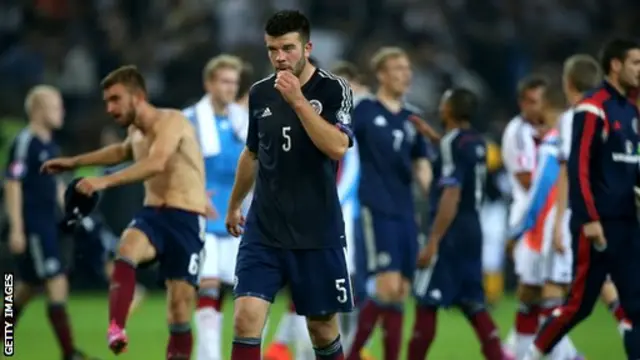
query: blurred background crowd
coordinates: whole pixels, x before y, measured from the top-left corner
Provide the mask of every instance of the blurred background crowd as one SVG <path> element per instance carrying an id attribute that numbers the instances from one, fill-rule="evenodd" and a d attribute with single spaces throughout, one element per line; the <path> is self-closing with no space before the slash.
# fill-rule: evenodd
<path id="1" fill-rule="evenodd" d="M 202 68 L 208 59 L 222 52 L 239 55 L 253 65 L 257 80 L 270 72 L 262 34 L 264 20 L 276 9 L 297 8 L 308 14 L 312 22 L 313 55 L 321 66 L 328 67 L 343 59 L 355 62 L 366 75 L 371 54 L 382 45 L 402 46 L 410 53 L 414 69 L 413 85 L 407 100 L 424 110 L 426 119 L 436 124 L 435 112 L 439 94 L 453 84 L 473 89 L 482 99 L 482 114 L 475 125 L 497 143 L 505 123 L 517 112 L 515 85 L 519 79 L 532 72 L 542 72 L 558 80 L 562 61 L 576 52 L 593 53 L 606 37 L 618 33 L 640 37 L 640 2 L 630 0 L 263 0 L 1 0 L 0 8 L 0 163 L 4 163 L 8 146 L 16 132 L 24 125 L 24 94 L 34 84 L 45 83 L 59 87 L 64 97 L 66 111 L 65 126 L 56 136 L 65 154 L 76 154 L 119 139 L 123 130 L 115 128 L 104 112 L 98 83 L 103 76 L 121 64 L 136 64 L 145 75 L 152 100 L 156 105 L 183 108 L 202 96 Z M 107 223 L 116 235 L 122 230 L 141 203 L 142 193 L 138 185 L 111 190 L 101 204 Z"/>

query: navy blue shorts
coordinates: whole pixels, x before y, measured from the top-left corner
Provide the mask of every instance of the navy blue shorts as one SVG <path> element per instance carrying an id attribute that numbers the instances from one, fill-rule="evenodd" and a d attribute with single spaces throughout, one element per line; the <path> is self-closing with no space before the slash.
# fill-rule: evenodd
<path id="1" fill-rule="evenodd" d="M 454 305 L 479 305 L 485 302 L 483 283 L 482 258 L 481 252 L 482 234 L 478 225 L 472 227 L 473 223 L 469 223 L 467 227 L 460 227 L 458 231 L 449 230 L 440 244 L 438 256 L 433 265 L 426 269 L 420 269 L 416 273 L 413 285 L 413 290 L 419 304 L 426 306 L 447 307 Z M 475 247 L 475 251 L 469 251 Z"/>
<path id="2" fill-rule="evenodd" d="M 260 243 L 258 239 L 248 239 L 245 232 L 245 236 L 240 244 L 235 273 L 234 298 L 246 296 L 257 297 L 272 302 L 279 290 L 288 284 L 297 313 L 304 316 L 319 316 L 332 314 L 340 312 L 350 312 L 353 308 L 353 299 L 351 282 L 347 265 L 347 258 L 346 249 L 340 248 L 297 250 L 293 250 L 271 247 Z"/>
<path id="3" fill-rule="evenodd" d="M 20 279 L 26 283 L 33 285 L 38 285 L 47 280 L 65 272 L 63 265 L 57 227 L 55 223 L 50 224 L 26 225 L 25 233 L 26 239 L 26 252 L 17 256 L 17 269 Z"/>
<path id="4" fill-rule="evenodd" d="M 137 229 L 144 233 L 156 250 L 156 259 L 160 266 L 160 277 L 162 281 L 169 280 L 185 280 L 197 288 L 201 261 L 203 254 L 205 218 L 199 214 L 179 209 L 164 207 L 143 207 L 134 217 L 129 227 Z"/>
<path id="5" fill-rule="evenodd" d="M 392 217 L 363 207 L 361 214 L 364 235 L 365 251 L 368 257 L 366 261 L 368 273 L 399 272 L 407 279 L 413 279 L 419 250 L 417 225 L 413 217 Z"/>

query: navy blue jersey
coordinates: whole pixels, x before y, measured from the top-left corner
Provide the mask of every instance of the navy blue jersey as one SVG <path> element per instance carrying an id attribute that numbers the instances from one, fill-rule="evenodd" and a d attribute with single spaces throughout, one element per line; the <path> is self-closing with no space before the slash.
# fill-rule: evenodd
<path id="1" fill-rule="evenodd" d="M 603 219 L 636 219 L 634 187 L 637 181 L 640 152 L 639 138 L 637 130 L 638 108 L 626 97 L 621 94 L 606 81 L 601 86 L 590 93 L 575 107 L 572 128 L 571 150 L 568 162 L 569 194 L 569 205 L 572 210 L 573 218 L 580 223 L 584 223 Z"/>
<path id="2" fill-rule="evenodd" d="M 434 219 L 439 206 L 439 201 L 444 188 L 453 186 L 462 188 L 456 218 L 453 222 L 452 227 L 459 218 L 471 219 L 479 217 L 478 213 L 482 204 L 485 192 L 487 172 L 486 163 L 486 144 L 482 136 L 474 130 L 468 129 L 454 129 L 445 134 L 441 141 L 439 153 L 433 164 L 434 179 L 438 181 L 431 190 L 430 199 L 431 222 Z"/>
<path id="3" fill-rule="evenodd" d="M 258 156 L 258 169 L 254 196 L 247 219 L 247 232 L 258 230 L 259 236 L 249 238 L 259 238 L 268 245 L 290 249 L 311 249 L 345 247 L 344 224 L 336 184 L 338 162 L 331 159 L 315 146 L 293 109 L 274 87 L 275 74 L 254 84 L 249 93 L 249 107 L 250 115 L 247 142 L 247 149 Z M 352 92 L 346 81 L 322 69 L 317 69 L 308 82 L 303 85 L 302 91 L 313 107 L 326 121 L 335 125 L 349 136 L 350 147 L 353 143 L 351 128 Z"/>
<path id="4" fill-rule="evenodd" d="M 11 145 L 8 164 L 5 173 L 6 179 L 21 182 L 23 202 L 23 217 L 27 223 L 33 224 L 47 222 L 55 222 L 59 210 L 56 178 L 50 175 L 42 174 L 40 168 L 44 162 L 59 155 L 59 149 L 52 141 L 44 142 L 27 128 L 21 131 Z"/>
<path id="5" fill-rule="evenodd" d="M 414 211 L 412 191 L 413 171 L 413 162 L 418 159 L 427 157 L 427 149 L 426 142 L 422 136 L 418 134 L 414 126 L 408 119 L 416 113 L 405 107 L 396 113 L 391 112 L 378 99 L 366 98 L 359 103 L 354 110 L 354 132 L 357 141 L 361 164 L 361 177 L 359 189 L 359 196 L 362 205 L 373 210 L 390 216 L 407 217 L 414 217 Z"/>

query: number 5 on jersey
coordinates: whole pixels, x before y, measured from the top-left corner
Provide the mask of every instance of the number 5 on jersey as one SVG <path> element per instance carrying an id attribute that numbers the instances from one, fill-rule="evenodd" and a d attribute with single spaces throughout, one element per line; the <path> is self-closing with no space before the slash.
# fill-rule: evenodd
<path id="1" fill-rule="evenodd" d="M 282 135 L 284 139 L 282 146 L 282 149 L 286 152 L 290 151 L 292 146 L 291 141 L 291 137 L 290 133 L 291 127 L 289 126 L 284 126 L 282 129 Z"/>

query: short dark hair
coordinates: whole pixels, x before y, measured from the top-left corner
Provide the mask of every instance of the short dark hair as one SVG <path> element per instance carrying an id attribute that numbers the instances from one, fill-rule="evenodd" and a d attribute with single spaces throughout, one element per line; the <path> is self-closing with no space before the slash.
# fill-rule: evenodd
<path id="1" fill-rule="evenodd" d="M 470 121 L 474 116 L 477 110 L 478 102 L 476 95 L 471 91 L 465 88 L 454 88 L 449 90 L 449 97 L 447 98 L 447 102 L 450 108 L 451 114 L 457 121 Z"/>
<path id="2" fill-rule="evenodd" d="M 563 74 L 578 92 L 583 93 L 595 88 L 602 80 L 602 75 L 600 67 L 597 61 L 592 56 L 585 54 L 576 54 L 567 59 L 564 64 Z"/>
<path id="3" fill-rule="evenodd" d="M 530 75 L 524 78 L 519 81 L 517 87 L 518 97 L 523 98 L 526 92 L 532 90 L 540 88 L 544 88 L 548 87 L 548 80 L 544 77 L 540 75 L 534 74 L 535 75 Z"/>
<path id="4" fill-rule="evenodd" d="M 304 14 L 296 10 L 282 10 L 272 15 L 267 21 L 265 28 L 265 33 L 270 36 L 275 37 L 283 36 L 288 33 L 295 32 L 299 33 L 302 40 L 305 42 L 309 41 L 311 32 L 309 19 Z"/>
<path id="5" fill-rule="evenodd" d="M 240 78 L 237 97 L 238 99 L 242 97 L 248 93 L 250 88 L 253 84 L 254 72 L 253 66 L 247 62 L 243 62 L 242 69 L 240 73 Z"/>
<path id="6" fill-rule="evenodd" d="M 125 65 L 114 70 L 104 77 L 101 83 L 102 90 L 105 90 L 117 84 L 121 84 L 131 89 L 143 91 L 146 95 L 146 83 L 140 71 L 133 65 Z"/>
<path id="7" fill-rule="evenodd" d="M 557 87 L 554 83 L 554 86 L 549 86 L 544 93 L 543 98 L 546 107 L 557 110 L 564 109 L 567 107 L 567 101 L 563 91 L 561 90 L 562 88 L 558 83 Z"/>
<path id="8" fill-rule="evenodd" d="M 332 68 L 331 72 L 335 74 L 344 78 L 349 81 L 355 81 L 359 83 L 363 81 L 361 73 L 355 64 L 345 61 L 341 61 Z"/>
<path id="9" fill-rule="evenodd" d="M 601 49 L 599 55 L 600 64 L 605 74 L 609 74 L 611 70 L 611 61 L 618 60 L 623 62 L 626 58 L 630 50 L 635 49 L 640 49 L 640 45 L 635 41 L 623 38 L 614 38 L 605 43 Z"/>

